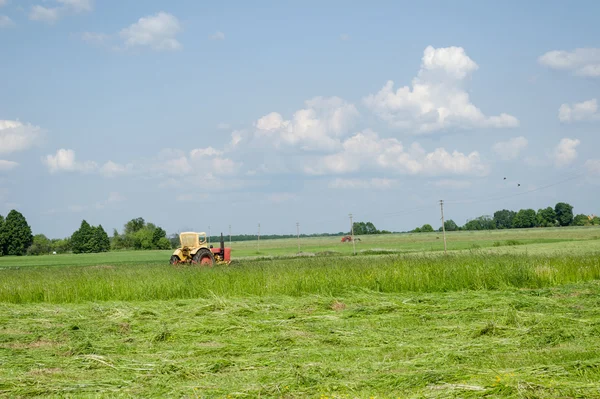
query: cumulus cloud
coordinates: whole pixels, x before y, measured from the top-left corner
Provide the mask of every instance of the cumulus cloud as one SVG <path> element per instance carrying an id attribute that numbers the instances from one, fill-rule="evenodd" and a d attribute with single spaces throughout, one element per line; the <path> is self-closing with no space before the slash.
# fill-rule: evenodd
<path id="1" fill-rule="evenodd" d="M 590 77 L 600 77 L 600 48 L 578 48 L 572 51 L 556 50 L 548 52 L 538 58 L 540 64 L 553 69 L 558 70 L 570 71 L 576 75 Z"/>
<path id="2" fill-rule="evenodd" d="M 328 187 L 335 189 L 369 189 L 383 190 L 390 189 L 397 185 L 398 181 L 396 180 L 385 178 L 357 179 L 359 178 L 353 179 L 337 178 L 329 182 Z"/>
<path id="3" fill-rule="evenodd" d="M 600 114 L 598 111 L 598 106 L 596 98 L 579 103 L 575 103 L 571 105 L 565 103 L 560 106 L 559 111 L 559 120 L 562 122 L 568 122 L 592 120 L 596 120 L 600 119 Z"/>
<path id="4" fill-rule="evenodd" d="M 254 140 L 277 148 L 286 147 L 298 147 L 304 150 L 333 150 L 339 147 L 340 143 L 339 138 L 348 134 L 348 130 L 353 124 L 358 114 L 356 107 L 337 97 L 326 98 L 322 97 L 316 97 L 305 102 L 305 108 L 295 112 L 290 120 L 286 120 L 280 113 L 272 112 L 258 119 L 254 124 L 255 130 L 251 132 L 236 131 L 232 133 L 232 145 L 237 146 L 244 140 Z"/>
<path id="5" fill-rule="evenodd" d="M 478 152 L 474 151 L 466 155 L 457 151 L 449 152 L 443 148 L 437 148 L 433 151 L 428 153 L 417 143 L 413 143 L 409 148 L 405 148 L 403 144 L 396 139 L 381 139 L 374 131 L 367 130 L 350 137 L 342 143 L 342 150 L 336 153 L 315 159 L 304 167 L 304 171 L 309 174 L 339 174 L 355 172 L 363 168 L 387 170 L 396 173 L 414 175 L 484 175 L 488 174 L 488 168 L 482 161 Z"/>
<path id="6" fill-rule="evenodd" d="M 170 175 L 200 175 L 211 180 L 216 175 L 221 176 L 232 175 L 236 174 L 239 169 L 241 164 L 223 156 L 223 152 L 212 147 L 201 148 L 193 149 L 187 153 L 181 150 L 173 149 L 165 149 L 161 150 L 158 159 L 151 168 L 156 173 Z"/>
<path id="7" fill-rule="evenodd" d="M 406 86 L 395 89 L 393 81 L 389 80 L 378 93 L 369 95 L 363 99 L 364 104 L 378 116 L 393 126 L 413 131 L 417 133 L 426 133 L 451 128 L 510 128 L 520 125 L 516 117 L 505 113 L 495 116 L 487 116 L 473 104 L 463 86 L 467 78 L 478 69 L 478 65 L 469 57 L 461 47 L 435 48 L 428 46 L 424 52 L 420 70 L 412 82 L 412 87 Z"/>
<path id="8" fill-rule="evenodd" d="M 114 177 L 129 174 L 133 172 L 134 167 L 132 163 L 125 164 L 120 164 L 109 160 L 109 161 L 104 164 L 100 167 L 99 171 L 103 176 L 108 177 Z"/>
<path id="9" fill-rule="evenodd" d="M 577 139 L 563 138 L 556 147 L 554 151 L 553 156 L 554 162 L 556 166 L 561 167 L 566 166 L 570 164 L 576 159 L 578 155 L 576 149 L 576 147 L 580 144 L 580 140 Z"/>
<path id="10" fill-rule="evenodd" d="M 48 155 L 42 158 L 42 162 L 46 165 L 50 173 L 65 172 L 91 172 L 97 169 L 97 165 L 95 162 L 91 161 L 80 162 L 76 161 L 75 152 L 70 149 L 60 149 L 53 155 Z"/>
<path id="11" fill-rule="evenodd" d="M 176 39 L 177 34 L 182 30 L 179 20 L 171 14 L 163 12 L 157 14 L 140 18 L 137 22 L 120 31 L 119 35 L 124 42 L 125 48 L 142 47 L 148 47 L 158 51 L 167 51 L 180 50 L 182 47 L 181 43 Z"/>
<path id="12" fill-rule="evenodd" d="M 14 26 L 15 24 L 9 17 L 4 15 L 0 15 L 0 28 L 9 28 Z"/>
<path id="13" fill-rule="evenodd" d="M 8 154 L 19 151 L 27 150 L 36 144 L 43 135 L 43 131 L 39 127 L 28 124 L 24 124 L 18 121 L 6 120 L 0 120 L 0 154 Z"/>
<path id="14" fill-rule="evenodd" d="M 0 172 L 12 170 L 13 169 L 19 165 L 17 162 L 10 161 L 6 160 L 0 160 Z"/>
<path id="15" fill-rule="evenodd" d="M 218 31 L 208 37 L 212 40 L 225 40 L 225 36 L 223 32 Z"/>
<path id="16" fill-rule="evenodd" d="M 29 14 L 29 20 L 45 22 L 50 24 L 54 23 L 67 14 L 89 12 L 93 10 L 93 0 L 56 0 L 57 6 L 53 7 L 46 7 L 39 5 L 35 5 L 31 6 Z"/>
<path id="17" fill-rule="evenodd" d="M 521 136 L 512 138 L 507 141 L 503 142 L 498 142 L 494 144 L 492 148 L 495 153 L 503 160 L 513 160 L 517 158 L 521 152 L 523 150 L 527 147 L 528 141 L 525 137 Z"/>

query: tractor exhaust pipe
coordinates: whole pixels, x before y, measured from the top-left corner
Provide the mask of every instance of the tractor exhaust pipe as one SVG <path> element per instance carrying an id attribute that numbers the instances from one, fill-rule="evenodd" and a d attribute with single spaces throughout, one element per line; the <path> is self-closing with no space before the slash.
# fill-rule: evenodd
<path id="1" fill-rule="evenodd" d="M 225 251 L 225 246 L 224 242 L 223 233 L 221 233 L 220 242 L 220 246 L 221 254 L 224 255 Z"/>

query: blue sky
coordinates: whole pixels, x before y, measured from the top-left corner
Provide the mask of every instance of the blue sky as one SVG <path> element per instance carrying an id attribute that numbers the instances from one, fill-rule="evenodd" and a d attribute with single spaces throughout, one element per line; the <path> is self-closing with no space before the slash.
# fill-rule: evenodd
<path id="1" fill-rule="evenodd" d="M 426 223 L 439 227 L 439 199 L 446 200 L 446 217 L 462 224 L 468 219 L 500 209 L 541 208 L 564 200 L 574 205 L 576 213 L 600 213 L 596 199 L 600 193 L 600 110 L 600 29 L 596 20 L 600 7 L 597 2 L 508 1 L 500 3 L 468 1 L 390 2 L 204 2 L 186 1 L 0 0 L 0 46 L 3 50 L 0 91 L 0 215 L 14 208 L 24 213 L 35 232 L 58 238 L 70 235 L 83 219 L 111 230 L 138 216 L 162 226 L 170 233 L 188 229 L 226 232 L 230 223 L 235 233 L 254 233 L 259 222 L 263 233 L 293 233 L 298 220 L 304 233 L 346 231 L 350 211 L 357 220 L 372 221 L 380 229 L 404 231 Z"/>

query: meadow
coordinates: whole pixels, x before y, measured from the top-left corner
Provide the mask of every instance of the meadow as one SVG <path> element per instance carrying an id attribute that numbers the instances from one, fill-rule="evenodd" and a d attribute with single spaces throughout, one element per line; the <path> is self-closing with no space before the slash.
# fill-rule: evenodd
<path id="1" fill-rule="evenodd" d="M 296 240 L 261 240 L 259 252 L 255 242 L 233 243 L 233 264 L 211 268 L 168 265 L 169 251 L 122 252 L 88 255 L 52 255 L 38 257 L 0 258 L 0 397 L 72 397 L 305 398 L 489 397 L 542 398 L 569 397 L 600 398 L 600 228 L 537 229 L 488 232 L 448 232 L 448 255 L 444 255 L 441 233 L 365 236 L 357 245 L 358 256 L 352 256 L 352 243 L 340 243 L 336 237 L 302 239 L 300 256 Z"/>

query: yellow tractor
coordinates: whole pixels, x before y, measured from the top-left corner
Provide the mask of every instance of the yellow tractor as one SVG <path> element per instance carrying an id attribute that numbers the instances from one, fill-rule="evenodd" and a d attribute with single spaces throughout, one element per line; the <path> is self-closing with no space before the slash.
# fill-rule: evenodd
<path id="1" fill-rule="evenodd" d="M 170 263 L 173 265 L 190 263 L 211 266 L 215 264 L 230 264 L 231 248 L 225 248 L 223 236 L 221 233 L 220 248 L 215 248 L 207 243 L 207 236 L 205 232 L 184 232 L 180 234 L 180 247 L 176 249 L 170 259 Z"/>

